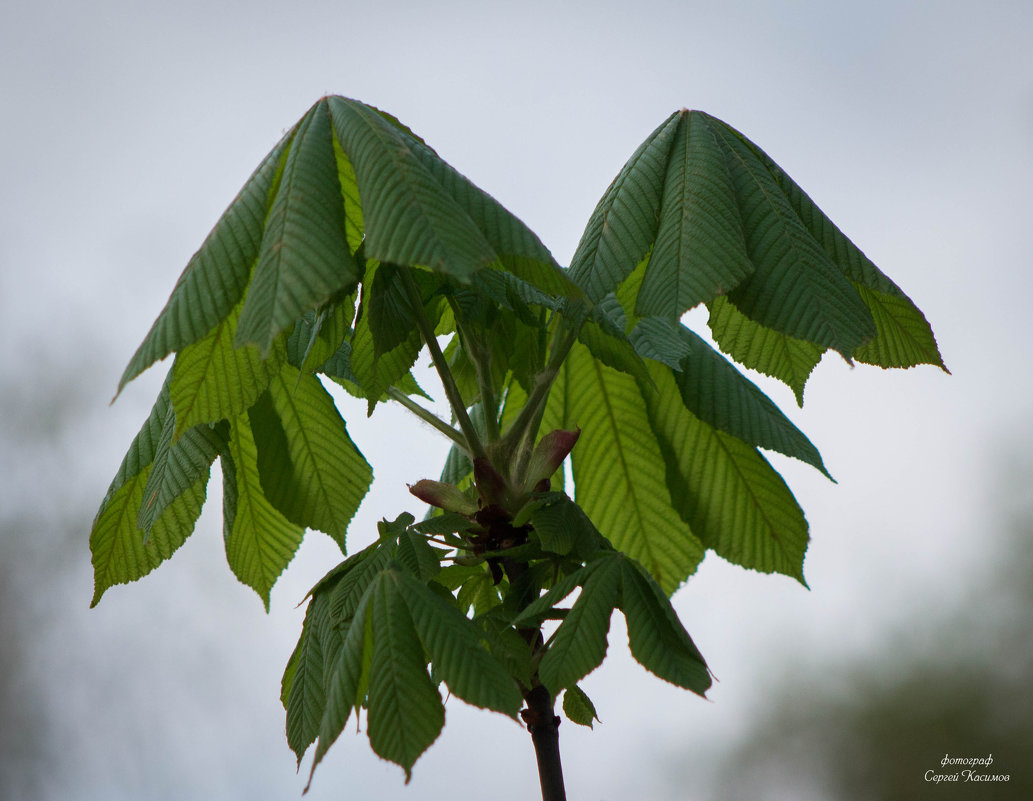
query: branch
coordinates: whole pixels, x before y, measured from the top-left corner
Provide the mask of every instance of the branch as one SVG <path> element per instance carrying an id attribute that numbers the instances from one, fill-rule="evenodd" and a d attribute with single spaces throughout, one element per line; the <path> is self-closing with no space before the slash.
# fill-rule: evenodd
<path id="1" fill-rule="evenodd" d="M 413 309 L 417 325 L 426 344 L 450 405 L 467 443 L 466 448 L 472 458 L 488 458 L 485 449 L 468 414 L 460 392 L 436 339 L 433 327 L 427 317 L 419 290 L 411 273 L 411 267 L 402 267 L 402 272 L 410 303 Z"/>
<path id="2" fill-rule="evenodd" d="M 432 412 L 418 404 L 402 391 L 392 386 L 387 391 L 388 397 L 399 403 L 422 420 L 427 423 L 450 439 L 466 451 L 470 450 L 466 439 L 462 434 Z"/>

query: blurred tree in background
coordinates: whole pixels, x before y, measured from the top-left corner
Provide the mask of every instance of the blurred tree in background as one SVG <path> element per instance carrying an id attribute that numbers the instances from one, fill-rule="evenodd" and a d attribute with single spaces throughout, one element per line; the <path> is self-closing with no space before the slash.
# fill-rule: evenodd
<path id="1" fill-rule="evenodd" d="M 830 801 L 913 801 L 953 799 L 1033 799 L 1033 716 L 1033 553 L 1028 546 L 1033 536 L 1033 500 L 1026 489 L 1033 471 L 1028 463 L 1018 470 L 1000 468 L 1000 476 L 1013 476 L 1014 485 L 991 504 L 985 530 L 971 533 L 986 543 L 995 557 L 987 567 L 968 576 L 960 602 L 940 606 L 933 620 L 902 609 L 901 627 L 882 649 L 846 670 L 812 666 L 773 690 L 774 703 L 717 772 L 721 798 L 760 801 L 790 798 Z M 1010 775 L 1009 782 L 926 782 L 926 771 L 953 773 L 963 768 L 940 765 L 944 757 L 984 757 L 992 754 L 993 765 L 978 772 Z"/>

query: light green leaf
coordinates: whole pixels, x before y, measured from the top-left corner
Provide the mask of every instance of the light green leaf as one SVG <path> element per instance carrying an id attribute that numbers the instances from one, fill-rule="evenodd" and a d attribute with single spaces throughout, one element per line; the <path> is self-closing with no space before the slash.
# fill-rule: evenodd
<path id="1" fill-rule="evenodd" d="M 361 199 L 365 234 L 364 249 L 368 258 L 410 266 L 423 266 L 465 283 L 475 271 L 498 263 L 498 257 L 484 236 L 460 205 L 447 193 L 410 149 L 406 135 L 374 109 L 360 102 L 340 97 L 331 97 L 328 102 L 337 138 L 354 169 Z"/>
<path id="2" fill-rule="evenodd" d="M 258 461 L 263 491 L 272 504 L 289 520 L 298 525 L 322 530 L 335 539 L 343 550 L 347 528 L 372 480 L 372 470 L 348 435 L 346 427 L 331 397 L 314 376 L 301 373 L 285 363 L 279 375 L 271 380 L 269 388 L 248 412 L 258 449 Z"/>
<path id="3" fill-rule="evenodd" d="M 734 185 L 724 154 L 708 116 L 697 112 L 682 111 L 667 165 L 656 240 L 637 299 L 636 310 L 640 317 L 655 316 L 675 321 L 687 310 L 733 289 L 754 270 L 748 255 Z"/>
<path id="4" fill-rule="evenodd" d="M 204 501 L 208 473 L 186 492 L 176 497 L 156 520 L 148 537 L 138 526 L 138 518 L 150 472 L 171 410 L 169 395 L 171 370 L 150 413 L 131 445 L 97 512 L 90 534 L 90 542 L 96 589 L 90 606 L 96 606 L 106 589 L 116 584 L 137 580 L 151 571 L 180 547 L 192 531 Z"/>
<path id="5" fill-rule="evenodd" d="M 667 478 L 677 510 L 704 544 L 732 563 L 764 572 L 779 572 L 796 578 L 803 583 L 803 560 L 808 542 L 808 528 L 803 513 L 782 478 L 756 450 L 735 437 L 717 430 L 702 421 L 686 409 L 669 371 L 657 364 L 651 371 L 657 390 L 645 395 L 651 429 L 657 438 L 667 466 Z"/>
<path id="6" fill-rule="evenodd" d="M 202 479 L 207 483 L 211 465 L 225 445 L 229 429 L 224 421 L 214 425 L 202 424 L 189 429 L 177 440 L 173 442 L 176 421 L 174 411 L 170 406 L 167 411 L 165 423 L 155 451 L 152 466 L 144 492 L 144 500 L 139 512 L 138 525 L 145 532 L 149 532 L 155 521 L 173 501 Z"/>
<path id="7" fill-rule="evenodd" d="M 238 305 L 202 339 L 182 349 L 176 356 L 170 390 L 176 417 L 175 438 L 195 425 L 233 418 L 251 406 L 268 384 L 271 375 L 276 373 L 284 356 L 283 338 L 277 338 L 267 358 L 263 359 L 253 346 L 234 347 L 234 337 L 242 306 Z"/>
<path id="8" fill-rule="evenodd" d="M 825 349 L 818 345 L 791 337 L 750 320 L 724 297 L 719 297 L 710 304 L 709 326 L 716 341 L 722 350 L 741 364 L 781 381 L 791 388 L 796 396 L 798 404 L 802 406 L 804 388 L 811 372 L 820 361 Z"/>
<path id="9" fill-rule="evenodd" d="M 940 367 L 949 373 L 939 353 L 932 330 L 921 311 L 902 293 L 884 292 L 855 284 L 861 297 L 873 315 L 878 333 L 873 341 L 857 349 L 853 355 L 858 361 L 883 367 L 909 367 L 921 364 L 931 364 Z"/>
<path id="10" fill-rule="evenodd" d="M 118 488 L 101 508 L 91 530 L 90 541 L 95 582 L 95 590 L 90 607 L 96 606 L 106 589 L 114 585 L 138 580 L 169 558 L 182 545 L 193 530 L 205 499 L 208 477 L 207 473 L 186 491 L 173 500 L 155 522 L 148 536 L 137 525 L 137 518 L 144 496 L 144 489 L 151 467 L 147 465 Z"/>
<path id="11" fill-rule="evenodd" d="M 345 212 L 333 145 L 327 101 L 323 100 L 316 104 L 301 121 L 287 157 L 280 186 L 272 205 L 262 240 L 260 254 L 247 294 L 235 336 L 236 344 L 255 343 L 264 357 L 277 335 L 305 312 L 328 300 L 334 293 L 359 281 L 361 273 L 349 250 L 345 226 Z"/>
<path id="12" fill-rule="evenodd" d="M 548 649 L 539 666 L 539 677 L 554 697 L 562 690 L 572 686 L 599 665 L 605 657 L 611 615 L 617 603 L 622 559 L 616 554 L 589 563 L 590 569 L 583 581 L 581 593 L 557 630 Z"/>
<path id="13" fill-rule="evenodd" d="M 681 370 L 673 375 L 686 408 L 705 423 L 739 438 L 748 444 L 776 451 L 806 462 L 828 476 L 818 451 L 802 432 L 788 419 L 768 397 L 700 337 L 686 328 L 681 326 L 680 336 L 690 352 L 681 362 Z"/>
<path id="14" fill-rule="evenodd" d="M 258 464 L 258 452 L 247 414 L 242 414 L 231 420 L 231 436 L 222 460 L 224 483 L 224 539 L 229 566 L 238 579 L 258 592 L 268 612 L 271 588 L 296 553 L 304 535 L 304 528 L 289 521 L 268 501 L 262 490 Z"/>
<path id="15" fill-rule="evenodd" d="M 705 693 L 712 683 L 710 673 L 702 656 L 681 623 L 663 590 L 642 567 L 627 559 L 620 559 L 621 577 L 621 607 L 626 617 L 630 651 L 637 661 L 660 678 L 701 695 Z"/>
<path id="16" fill-rule="evenodd" d="M 515 718 L 522 703 L 522 697 L 513 679 L 488 650 L 481 634 L 468 618 L 416 579 L 400 571 L 393 571 L 387 575 L 395 584 L 395 589 L 405 600 L 415 629 L 432 661 L 435 675 L 444 681 L 454 695 L 475 706 L 494 710 Z"/>
<path id="17" fill-rule="evenodd" d="M 578 725 L 594 728 L 593 723 L 599 720 L 595 707 L 589 698 L 579 686 L 573 685 L 564 692 L 562 707 L 567 718 Z"/>
<path id="18" fill-rule="evenodd" d="M 243 296 L 259 253 L 268 209 L 279 182 L 284 154 L 295 137 L 296 127 L 288 132 L 265 158 L 230 205 L 182 273 L 165 306 L 127 367 L 119 383 L 119 390 L 154 362 L 203 338 L 229 314 Z"/>
<path id="19" fill-rule="evenodd" d="M 646 403 L 635 379 L 597 362 L 583 346 L 575 344 L 549 396 L 549 405 L 563 411 L 563 429 L 582 428 L 582 434 L 571 455 L 577 503 L 617 549 L 646 565 L 666 591 L 671 592 L 693 572 L 705 553 L 702 544 L 673 507 L 661 452 L 646 412 Z M 557 411 L 545 413 L 556 420 Z"/>

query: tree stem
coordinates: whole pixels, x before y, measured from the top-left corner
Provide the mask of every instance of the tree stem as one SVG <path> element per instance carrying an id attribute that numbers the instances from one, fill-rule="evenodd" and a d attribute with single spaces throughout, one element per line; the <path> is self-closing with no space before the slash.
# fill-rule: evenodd
<path id="1" fill-rule="evenodd" d="M 566 801 L 559 748 L 558 729 L 560 718 L 553 711 L 554 699 L 544 686 L 538 686 L 529 691 L 525 698 L 527 706 L 521 713 L 531 735 L 536 755 L 543 801 Z"/>

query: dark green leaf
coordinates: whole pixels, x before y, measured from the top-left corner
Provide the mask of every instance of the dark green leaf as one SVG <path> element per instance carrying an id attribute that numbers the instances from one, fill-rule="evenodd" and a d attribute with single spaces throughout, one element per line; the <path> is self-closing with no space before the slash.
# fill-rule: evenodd
<path id="1" fill-rule="evenodd" d="M 562 690 L 572 686 L 599 665 L 605 656 L 611 615 L 617 603 L 622 559 L 615 554 L 591 563 L 591 569 L 584 580 L 581 593 L 557 630 L 548 649 L 539 666 L 539 676 L 554 697 Z"/>
<path id="2" fill-rule="evenodd" d="M 803 461 L 828 475 L 817 450 L 801 431 L 794 426 L 768 397 L 700 337 L 683 326 L 680 333 L 690 352 L 681 363 L 681 371 L 673 374 L 685 407 L 703 422 L 739 438 L 748 444 L 776 451 Z"/>
<path id="3" fill-rule="evenodd" d="M 642 567 L 627 559 L 620 559 L 621 577 L 621 606 L 626 618 L 630 650 L 637 661 L 657 676 L 676 685 L 704 696 L 711 683 L 711 676 L 703 658 L 679 620 L 670 602 L 660 587 Z"/>
<path id="4" fill-rule="evenodd" d="M 265 158 L 230 205 L 182 273 L 168 301 L 126 369 L 119 383 L 119 390 L 154 362 L 203 338 L 232 311 L 243 296 L 259 253 L 268 210 L 280 178 L 284 155 L 294 138 L 297 126 L 288 132 Z"/>
<path id="5" fill-rule="evenodd" d="M 260 255 L 247 294 L 236 333 L 236 344 L 255 343 L 265 356 L 274 338 L 305 312 L 328 300 L 334 293 L 359 281 L 361 273 L 349 249 L 345 226 L 345 213 L 332 138 L 327 102 L 323 100 L 316 104 L 301 121 L 287 157 L 280 186 L 273 203 L 262 239 Z"/>
<path id="6" fill-rule="evenodd" d="M 748 256 L 732 176 L 709 117 L 698 112 L 682 111 L 667 165 L 657 234 L 636 305 L 639 316 L 654 316 L 677 321 L 686 310 L 735 288 L 754 269 Z"/>
<path id="7" fill-rule="evenodd" d="M 414 627 L 433 663 L 435 674 L 446 683 L 453 694 L 476 706 L 497 711 L 515 718 L 522 702 L 522 697 L 514 681 L 488 650 L 479 631 L 456 607 L 450 605 L 420 582 L 405 573 L 395 572 L 391 576 L 408 607 Z"/>
<path id="8" fill-rule="evenodd" d="M 592 301 L 598 301 L 613 290 L 636 267 L 652 246 L 658 230 L 662 195 L 668 159 L 679 125 L 679 114 L 675 113 L 659 126 L 634 153 L 611 184 L 591 216 L 571 262 L 570 275 Z"/>

